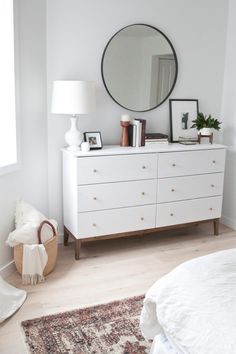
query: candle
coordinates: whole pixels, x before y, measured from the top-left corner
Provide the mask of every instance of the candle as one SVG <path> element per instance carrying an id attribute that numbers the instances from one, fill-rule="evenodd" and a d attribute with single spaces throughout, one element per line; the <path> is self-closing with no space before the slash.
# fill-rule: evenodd
<path id="1" fill-rule="evenodd" d="M 121 116 L 121 121 L 126 122 L 130 122 L 130 116 L 128 114 L 124 114 L 122 115 Z"/>

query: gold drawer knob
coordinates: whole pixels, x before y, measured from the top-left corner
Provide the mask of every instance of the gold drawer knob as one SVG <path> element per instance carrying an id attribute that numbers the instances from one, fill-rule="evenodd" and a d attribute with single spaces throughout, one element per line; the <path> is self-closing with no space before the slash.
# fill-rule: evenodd
<path id="1" fill-rule="evenodd" d="M 214 160 L 212 160 L 212 163 L 215 164 L 217 162 Z"/>
<path id="2" fill-rule="evenodd" d="M 139 219 L 142 221 L 145 219 L 142 217 Z"/>
<path id="3" fill-rule="evenodd" d="M 98 171 L 95 169 L 92 171 L 95 173 Z"/>
<path id="4" fill-rule="evenodd" d="M 145 192 L 140 193 L 143 195 L 145 195 Z"/>
<path id="5" fill-rule="evenodd" d="M 142 169 L 146 169 L 146 166 L 144 165 L 143 164 Z"/>
<path id="6" fill-rule="evenodd" d="M 216 186 L 213 184 L 211 184 L 211 187 L 214 188 Z"/>
<path id="7" fill-rule="evenodd" d="M 211 207 L 208 209 L 211 211 L 214 209 Z"/>
<path id="8" fill-rule="evenodd" d="M 174 167 L 177 165 L 174 163 L 171 165 Z"/>
<path id="9" fill-rule="evenodd" d="M 97 197 L 93 197 L 93 200 L 97 200 Z"/>
<path id="10" fill-rule="evenodd" d="M 91 224 L 94 226 L 92 227 L 96 227 L 97 226 L 96 223 Z"/>
<path id="11" fill-rule="evenodd" d="M 174 216 L 174 214 L 172 213 L 170 213 L 170 216 Z"/>
<path id="12" fill-rule="evenodd" d="M 174 192 L 176 190 L 173 188 L 172 187 L 171 192 Z"/>

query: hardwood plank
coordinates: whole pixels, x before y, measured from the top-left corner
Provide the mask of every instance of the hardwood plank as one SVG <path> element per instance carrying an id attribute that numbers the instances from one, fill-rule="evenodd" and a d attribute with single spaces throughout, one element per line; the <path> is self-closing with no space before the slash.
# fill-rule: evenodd
<path id="1" fill-rule="evenodd" d="M 17 287 L 26 289 L 28 293 L 27 301 L 15 315 L 0 326 L 0 354 L 27 353 L 21 330 L 20 323 L 23 320 L 95 304 L 108 302 L 114 300 L 145 293 L 150 286 L 158 279 L 179 264 L 189 259 L 224 249 L 234 248 L 236 244 L 236 232 L 220 224 L 219 236 L 212 236 L 212 223 L 199 224 L 201 225 L 153 233 L 144 237 L 138 236 L 134 237 L 84 243 L 80 252 L 80 260 L 76 261 L 74 257 L 74 243 L 70 242 L 67 247 L 60 245 L 57 264 L 55 270 L 47 278 L 45 283 L 34 286 L 22 286 L 20 275 L 16 272 L 9 277 L 8 281 Z M 11 338 L 14 333 L 14 342 Z"/>

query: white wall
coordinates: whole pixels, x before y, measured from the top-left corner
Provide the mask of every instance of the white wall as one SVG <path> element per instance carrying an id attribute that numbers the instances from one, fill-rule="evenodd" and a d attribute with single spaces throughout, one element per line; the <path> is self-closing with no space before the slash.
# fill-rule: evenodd
<path id="1" fill-rule="evenodd" d="M 199 98 L 201 111 L 219 116 L 221 105 L 228 1 L 222 0 L 177 0 L 150 0 L 145 3 L 141 0 L 101 0 L 97 1 L 91 0 L 22 0 L 17 2 L 19 7 L 20 68 L 21 111 L 20 115 L 22 156 L 22 168 L 17 172 L 0 177 L 0 268 L 11 260 L 11 250 L 5 246 L 5 240 L 9 231 L 13 228 L 13 214 L 16 200 L 22 196 L 43 212 L 55 218 L 62 224 L 62 206 L 61 161 L 60 149 L 64 144 L 64 134 L 69 126 L 69 120 L 50 114 L 51 84 L 54 79 L 70 79 L 93 80 L 97 82 L 97 97 L 98 105 L 96 113 L 80 119 L 79 126 L 82 131 L 98 130 L 102 132 L 104 143 L 119 143 L 120 137 L 119 117 L 125 111 L 113 102 L 103 87 L 100 70 L 102 53 L 107 42 L 116 31 L 129 24 L 142 22 L 155 26 L 164 32 L 172 42 L 177 54 L 179 65 L 179 72 L 176 86 L 172 94 L 172 98 Z M 160 107 L 150 112 L 133 114 L 130 115 L 147 119 L 148 131 L 169 132 L 169 122 L 168 101 Z M 46 69 L 48 74 L 47 80 L 48 96 L 48 120 L 46 120 L 46 99 L 45 95 Z M 235 107 L 225 101 L 229 119 L 233 116 Z M 224 133 L 231 137 L 230 130 Z M 47 68 L 44 66 L 47 59 Z"/>
<path id="2" fill-rule="evenodd" d="M 222 107 L 223 127 L 223 135 L 222 142 L 228 146 L 226 163 L 225 186 L 224 190 L 223 213 L 223 222 L 230 227 L 236 230 L 236 48 L 235 44 L 236 26 L 236 4 L 235 0 L 230 0 L 229 5 L 228 32 L 227 30 L 227 43 L 225 65 L 225 75 Z"/>
<path id="3" fill-rule="evenodd" d="M 20 84 L 20 113 L 18 117 L 20 125 L 21 148 L 22 164 L 20 171 L 1 176 L 0 177 L 0 270 L 12 260 L 12 250 L 4 244 L 8 234 L 13 228 L 14 212 L 16 200 L 20 198 L 24 198 L 33 204 L 43 212 L 47 213 L 48 202 L 47 197 L 47 130 L 46 107 L 46 94 L 45 90 L 46 86 L 46 0 L 35 1 L 29 0 L 22 0 L 17 2 L 17 34 L 19 41 L 19 64 L 18 77 Z"/>
<path id="4" fill-rule="evenodd" d="M 172 98 L 199 98 L 200 108 L 203 112 L 219 116 L 221 111 L 221 106 L 224 60 L 228 1 L 222 0 L 150 0 L 146 3 L 142 0 L 96 0 L 49 0 L 47 4 L 47 16 L 48 38 L 47 49 L 48 71 L 48 97 L 50 102 L 52 81 L 56 79 L 70 79 L 93 80 L 97 82 L 97 98 L 98 104 L 96 113 L 80 118 L 79 127 L 82 131 L 101 130 L 104 143 L 119 143 L 120 135 L 119 117 L 125 111 L 114 102 L 106 92 L 102 83 L 100 70 L 102 53 L 107 42 L 114 33 L 126 25 L 140 22 L 155 26 L 165 33 L 171 41 L 176 51 L 179 64 L 179 72 L 176 86 L 172 94 Z M 48 113 L 48 139 L 49 203 L 50 216 L 62 222 L 61 165 L 60 149 L 64 144 L 64 134 L 69 126 L 69 120 Z M 168 101 L 153 111 L 130 115 L 147 119 L 147 126 L 149 131 L 160 131 L 164 133 L 169 131 L 169 122 Z"/>

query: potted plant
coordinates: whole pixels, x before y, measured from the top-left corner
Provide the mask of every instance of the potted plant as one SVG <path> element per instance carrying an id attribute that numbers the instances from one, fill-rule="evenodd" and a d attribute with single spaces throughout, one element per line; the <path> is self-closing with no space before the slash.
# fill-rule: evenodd
<path id="1" fill-rule="evenodd" d="M 213 129 L 218 130 L 220 130 L 221 127 L 220 126 L 221 122 L 218 119 L 214 118 L 210 115 L 207 116 L 200 112 L 198 114 L 196 119 L 191 122 L 195 123 L 191 126 L 191 128 L 195 128 L 203 135 L 211 135 Z"/>

